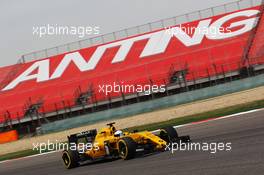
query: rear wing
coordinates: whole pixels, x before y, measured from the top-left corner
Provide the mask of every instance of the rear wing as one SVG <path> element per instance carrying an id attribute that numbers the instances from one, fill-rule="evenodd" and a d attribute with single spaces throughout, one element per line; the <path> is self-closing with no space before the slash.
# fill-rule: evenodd
<path id="1" fill-rule="evenodd" d="M 73 134 L 69 136 L 68 137 L 68 142 L 71 143 L 75 143 L 77 144 L 79 139 L 83 139 L 83 138 L 87 140 L 87 141 L 89 140 L 93 140 L 95 138 L 97 134 L 97 130 L 95 129 L 91 130 L 90 130 L 74 134 Z"/>

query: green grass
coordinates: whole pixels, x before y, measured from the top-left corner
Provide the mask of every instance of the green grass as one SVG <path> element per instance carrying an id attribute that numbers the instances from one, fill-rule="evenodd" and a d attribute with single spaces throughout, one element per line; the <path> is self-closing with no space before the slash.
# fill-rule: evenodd
<path id="1" fill-rule="evenodd" d="M 27 149 L 29 150 L 24 150 L 20 151 L 7 154 L 0 156 L 0 161 L 9 160 L 23 157 L 39 154 L 40 152 L 39 150 Z M 53 151 L 57 151 L 55 149 L 53 150 L 44 149 L 46 150 L 42 150 L 41 153 L 45 153 Z M 63 143 L 67 143 L 65 142 L 60 142 Z"/>
<path id="2" fill-rule="evenodd" d="M 256 101 L 239 105 L 237 105 L 225 108 L 215 110 L 198 114 L 183 117 L 170 120 L 163 122 L 156 123 L 129 128 L 125 129 L 126 130 L 131 131 L 136 130 L 140 131 L 145 130 L 154 130 L 168 126 L 174 125 L 173 126 L 195 122 L 218 117 L 229 115 L 241 112 L 249 111 L 250 110 L 264 108 L 264 100 L 259 100 L 261 101 Z M 36 154 L 40 153 L 39 152 L 35 150 L 26 150 L 7 154 L 0 157 L 0 161 L 2 161 L 12 159 L 19 158 Z"/>
<path id="3" fill-rule="evenodd" d="M 25 150 L 12 153 L 6 154 L 7 155 L 3 155 L 0 157 L 0 161 L 8 160 L 18 158 L 24 157 L 32 155 L 38 154 L 39 152 L 35 150 L 35 151 L 31 149 L 29 150 Z"/>

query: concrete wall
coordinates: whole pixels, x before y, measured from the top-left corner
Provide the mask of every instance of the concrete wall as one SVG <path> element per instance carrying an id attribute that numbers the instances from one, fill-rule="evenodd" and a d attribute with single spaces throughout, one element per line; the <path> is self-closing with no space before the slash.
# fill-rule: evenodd
<path id="1" fill-rule="evenodd" d="M 249 89 L 264 85 L 264 75 L 258 75 L 258 76 L 223 84 L 212 87 L 205 88 L 193 91 L 183 93 L 154 100 L 145 102 L 138 103 L 113 109 L 85 115 L 73 118 L 62 120 L 51 123 L 42 125 L 42 132 L 45 133 L 60 131 L 85 125 L 95 123 L 99 121 L 107 120 L 112 119 L 121 118 L 146 112 L 148 112 L 162 108 L 164 108 L 195 101 L 214 97 L 231 93 Z"/>

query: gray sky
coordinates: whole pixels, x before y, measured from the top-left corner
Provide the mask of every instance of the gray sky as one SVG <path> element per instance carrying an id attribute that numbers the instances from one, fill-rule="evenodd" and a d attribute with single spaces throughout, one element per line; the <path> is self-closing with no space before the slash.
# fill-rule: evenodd
<path id="1" fill-rule="evenodd" d="M 74 41 L 80 40 L 76 34 L 76 36 L 70 35 L 54 35 L 46 36 L 41 38 L 33 34 L 33 27 L 41 26 L 49 24 L 51 25 L 66 26 L 99 26 L 101 34 L 107 33 L 166 18 L 175 16 L 194 11 L 231 2 L 238 1 L 236 0 L 164 0 L 0 0 L 0 20 L 1 24 L 0 35 L 1 40 L 0 45 L 0 52 L 1 56 L 0 61 L 0 67 L 16 63 L 19 58 L 24 54 L 43 49 L 52 47 Z M 91 36 L 86 36 L 86 38 L 93 37 Z"/>

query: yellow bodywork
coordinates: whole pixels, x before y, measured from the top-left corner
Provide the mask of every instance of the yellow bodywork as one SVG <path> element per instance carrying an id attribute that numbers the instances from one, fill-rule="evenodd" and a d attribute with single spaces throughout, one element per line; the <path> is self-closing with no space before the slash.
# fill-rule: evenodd
<path id="1" fill-rule="evenodd" d="M 124 132 L 122 136 L 118 137 L 114 135 L 114 134 L 116 130 L 114 126 L 110 126 L 109 128 L 102 128 L 98 133 L 95 138 L 94 142 L 93 146 L 94 145 L 93 149 L 91 149 L 85 152 L 86 155 L 94 159 L 97 158 L 107 155 L 107 151 L 105 148 L 105 143 L 106 141 L 110 144 L 113 149 L 117 149 L 118 151 L 118 143 L 121 139 L 125 137 L 129 137 L 133 139 L 137 144 L 142 145 L 146 144 L 150 142 L 154 145 L 156 150 L 160 150 L 164 149 L 166 145 L 166 141 L 163 140 L 157 136 L 152 133 L 147 131 L 137 132 L 136 133 Z"/>

